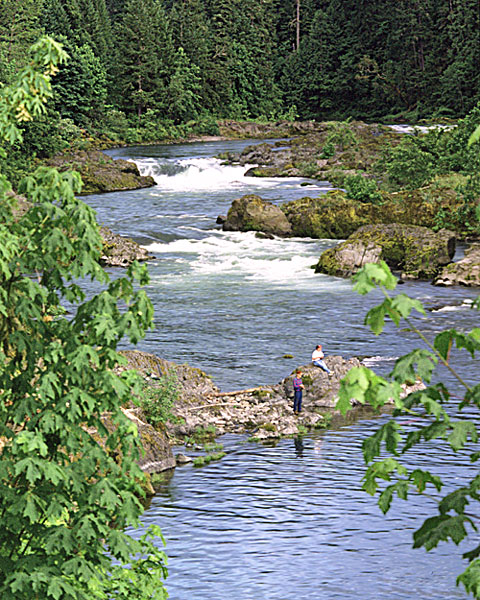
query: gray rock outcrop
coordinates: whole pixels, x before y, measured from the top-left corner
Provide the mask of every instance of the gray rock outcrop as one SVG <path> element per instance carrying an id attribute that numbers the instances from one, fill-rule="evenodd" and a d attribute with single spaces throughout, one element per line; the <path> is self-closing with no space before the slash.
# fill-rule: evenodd
<path id="1" fill-rule="evenodd" d="M 114 233 L 108 227 L 101 227 L 100 232 L 103 241 L 102 252 L 100 259 L 101 264 L 107 266 L 114 266 L 127 267 L 134 261 L 146 261 L 153 256 L 144 248 L 134 241 Z"/>
<path id="2" fill-rule="evenodd" d="M 440 286 L 452 286 L 457 285 L 471 287 L 480 286 L 480 244 L 478 243 L 470 246 L 465 252 L 465 256 L 457 262 L 446 265 L 434 281 L 434 284 Z"/>
<path id="3" fill-rule="evenodd" d="M 130 409 L 126 409 L 122 412 L 136 425 L 142 444 L 143 452 L 138 460 L 139 467 L 146 473 L 156 473 L 176 467 L 176 460 L 173 454 L 168 434 L 165 429 L 162 431 L 155 428 L 137 415 L 135 410 Z"/>

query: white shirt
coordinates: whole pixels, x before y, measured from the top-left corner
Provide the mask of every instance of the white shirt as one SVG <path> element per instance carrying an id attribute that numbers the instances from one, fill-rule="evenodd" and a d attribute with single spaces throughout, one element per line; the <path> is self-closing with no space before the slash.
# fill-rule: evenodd
<path id="1" fill-rule="evenodd" d="M 324 358 L 324 354 L 322 350 L 319 350 L 315 349 L 312 354 L 312 361 L 318 360 Z"/>

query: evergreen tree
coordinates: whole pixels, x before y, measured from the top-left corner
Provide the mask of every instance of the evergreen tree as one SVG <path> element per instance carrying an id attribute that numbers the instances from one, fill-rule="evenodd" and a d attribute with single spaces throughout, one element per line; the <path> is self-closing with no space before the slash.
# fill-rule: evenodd
<path id="1" fill-rule="evenodd" d="M 41 31 L 40 22 L 40 15 L 42 10 L 43 0 L 1 0 L 0 5 L 0 82 L 9 82 L 17 70 L 24 66 L 28 56 L 28 48 L 39 36 Z"/>
<path id="2" fill-rule="evenodd" d="M 191 65 L 197 68 L 196 76 L 199 80 L 198 94 L 200 105 L 204 110 L 216 112 L 221 104 L 212 74 L 212 66 L 214 62 L 213 40 L 203 1 L 199 0 L 175 0 L 172 4 L 169 14 L 173 41 L 175 48 L 183 50 Z"/>
<path id="3" fill-rule="evenodd" d="M 70 42 L 79 47 L 88 44 L 108 71 L 112 61 L 113 45 L 110 18 L 106 7 L 105 0 L 45 0 L 45 6 L 43 12 L 42 21 L 46 32 L 57 37 L 66 36 Z"/>
<path id="4" fill-rule="evenodd" d="M 480 99 L 480 4 L 475 0 L 450 0 L 447 21 L 448 46 L 446 54 L 448 66 L 444 70 L 441 80 L 441 86 L 439 97 L 442 104 L 451 106 L 453 114 L 466 114 Z"/>
<path id="5" fill-rule="evenodd" d="M 181 47 L 175 55 L 175 69 L 166 90 L 161 110 L 163 115 L 178 124 L 184 122 L 195 119 L 199 116 L 200 108 L 200 96 L 199 98 L 200 85 L 199 68 L 191 64 L 189 59 Z"/>
<path id="6" fill-rule="evenodd" d="M 60 69 L 53 83 L 55 107 L 59 114 L 64 118 L 69 118 L 78 124 L 85 125 L 96 121 L 103 111 L 107 95 L 107 77 L 105 69 L 100 60 L 94 53 L 91 47 L 87 44 L 76 46 L 60 38 L 69 56 L 67 64 Z"/>
<path id="7" fill-rule="evenodd" d="M 127 0 L 122 17 L 115 30 L 116 36 L 117 57 L 116 80 L 121 97 L 120 101 L 127 112 L 133 107 L 139 116 L 148 108 L 156 108 L 161 102 L 174 71 L 174 48 L 169 29 L 169 25 L 165 11 L 158 0 Z"/>
<path id="8" fill-rule="evenodd" d="M 278 105 L 279 93 L 275 85 L 273 72 L 275 35 L 273 29 L 272 0 L 259 1 L 255 0 L 210 0 L 207 4 L 207 9 L 211 22 L 215 49 L 214 66 L 217 84 L 222 91 L 225 101 L 224 105 L 237 117 L 256 116 L 267 113 Z"/>

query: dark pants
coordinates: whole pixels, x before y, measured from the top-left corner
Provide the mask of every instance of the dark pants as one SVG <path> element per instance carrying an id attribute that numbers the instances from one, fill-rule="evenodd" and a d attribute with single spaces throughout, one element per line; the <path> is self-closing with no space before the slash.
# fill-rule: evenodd
<path id="1" fill-rule="evenodd" d="M 301 411 L 302 397 L 302 390 L 294 390 L 294 412 L 299 412 Z"/>

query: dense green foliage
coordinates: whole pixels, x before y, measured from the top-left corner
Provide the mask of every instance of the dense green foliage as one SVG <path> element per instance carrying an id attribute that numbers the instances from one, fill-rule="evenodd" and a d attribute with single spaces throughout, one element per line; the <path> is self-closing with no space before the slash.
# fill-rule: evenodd
<path id="1" fill-rule="evenodd" d="M 178 382 L 175 372 L 171 370 L 154 382 L 145 384 L 143 388 L 139 403 L 145 415 L 147 421 L 155 427 L 160 425 L 164 425 L 169 418 L 172 418 L 171 410 L 179 395 Z"/>
<path id="2" fill-rule="evenodd" d="M 480 12 L 476 0 L 420 0 L 403 2 L 334 0 L 118 0 L 1 0 L 0 21 L 0 81 L 8 82 L 25 60 L 27 46 L 43 32 L 66 40 L 70 61 L 54 84 L 58 90 L 56 110 L 80 126 L 101 128 L 110 110 L 122 111 L 135 129 L 150 109 L 157 120 L 175 124 L 212 118 L 276 118 L 295 113 L 300 119 L 379 118 L 397 115 L 411 120 L 434 116 L 462 117 L 480 101 Z"/>
<path id="3" fill-rule="evenodd" d="M 473 462 L 479 461 L 478 443 L 478 410 L 480 406 L 480 384 L 470 385 L 462 380 L 450 363 L 453 351 L 465 351 L 473 358 L 480 350 L 480 328 L 476 328 L 468 333 L 452 330 L 441 331 L 431 341 L 419 330 L 413 311 L 426 314 L 422 304 L 401 293 L 393 295 L 397 282 L 385 264 L 367 264 L 356 276 L 355 289 L 362 295 L 377 287 L 381 289 L 385 298 L 382 304 L 371 309 L 367 314 L 365 322 L 375 334 L 381 334 L 386 318 L 391 319 L 398 327 L 402 319 L 420 337 L 423 346 L 398 359 L 389 379 L 384 379 L 365 367 L 353 368 L 342 381 L 337 407 L 345 414 L 351 407 L 349 402 L 352 398 L 363 404 L 370 404 L 378 411 L 387 403 L 394 401 L 395 407 L 394 416 L 363 442 L 363 452 L 367 468 L 362 489 L 373 495 L 379 493 L 378 505 L 385 514 L 390 508 L 395 495 L 406 501 L 412 491 L 422 494 L 428 489 L 429 495 L 438 503 L 438 513 L 428 517 L 413 536 L 415 548 L 424 547 L 427 551 L 435 547 L 442 541 L 452 541 L 457 545 L 466 538 L 469 532 L 477 530 L 475 514 L 478 507 L 480 482 L 478 474 L 470 481 L 462 483 L 442 497 L 440 493 L 444 485 L 440 477 L 423 468 L 409 468 L 400 459 L 415 445 L 425 444 L 428 455 L 428 445 L 432 443 L 445 445 L 455 452 L 461 451 L 463 460 L 469 449 L 468 459 Z M 457 578 L 476 599 L 480 597 L 480 545 L 462 555 L 470 562 L 466 571 Z M 463 398 L 452 394 L 443 383 L 430 383 L 438 366 L 448 369 L 463 390 Z M 426 383 L 425 389 L 414 392 L 403 398 L 401 384 L 411 384 L 419 379 Z M 402 416 L 416 417 L 411 426 L 404 428 L 396 417 Z M 472 308 L 480 309 L 480 298 Z"/>
<path id="4" fill-rule="evenodd" d="M 152 323 L 152 306 L 141 286 L 149 280 L 146 270 L 135 263 L 124 276 L 112 282 L 99 264 L 101 241 L 93 210 L 75 197 L 82 187 L 78 174 L 41 167 L 20 182 L 19 189 L 32 205 L 23 215 L 16 212 L 17 201 L 3 172 L 0 176 L 0 508 L 2 526 L 0 530 L 0 597 L 4 600 L 95 600 L 159 599 L 167 597 L 161 580 L 166 574 L 164 553 L 150 539 L 160 532 L 153 530 L 137 541 L 124 533 L 126 526 L 139 526 L 143 475 L 136 462 L 140 449 L 137 430 L 120 408 L 141 391 L 138 376 L 128 370 L 117 376 L 113 369 L 124 360 L 115 348 L 124 337 L 134 345 Z M 19 121 L 27 122 L 45 110 L 45 103 L 52 95 L 50 79 L 67 57 L 59 45 L 47 37 L 36 44 L 32 57 L 13 83 L 0 91 L 0 139 L 21 146 L 24 133 L 17 125 Z M 83 278 L 99 280 L 104 291 L 86 300 L 80 284 Z"/>

